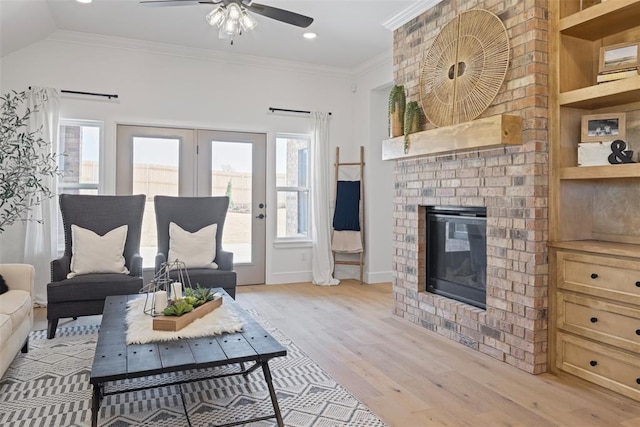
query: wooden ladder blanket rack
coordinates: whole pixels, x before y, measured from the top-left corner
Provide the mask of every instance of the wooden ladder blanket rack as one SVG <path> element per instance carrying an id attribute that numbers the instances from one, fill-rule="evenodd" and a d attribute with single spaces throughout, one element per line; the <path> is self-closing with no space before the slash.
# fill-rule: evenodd
<path id="1" fill-rule="evenodd" d="M 339 199 L 339 191 L 340 181 L 339 176 L 340 168 L 344 166 L 355 167 L 359 167 L 359 199 L 357 203 L 358 209 L 358 222 L 357 227 L 349 228 L 350 238 L 360 239 L 357 245 L 359 249 L 344 251 L 336 248 L 337 237 L 336 233 L 341 233 L 344 229 L 337 230 L 335 226 L 336 224 L 336 212 L 334 212 L 334 226 L 332 236 L 332 250 L 334 265 L 334 273 L 335 271 L 335 265 L 352 265 L 359 266 L 359 280 L 361 284 L 363 283 L 364 257 L 364 238 L 365 234 L 364 223 L 364 147 L 360 146 L 360 162 L 340 162 L 340 148 L 336 146 L 336 159 L 334 164 L 335 170 L 336 211 L 338 211 L 340 201 L 345 199 Z M 360 259 L 337 259 L 336 254 L 351 255 L 358 255 Z M 347 203 L 354 204 L 354 200 L 347 200 Z M 347 184 L 358 186 L 352 181 Z M 354 234 L 359 230 L 359 235 Z"/>

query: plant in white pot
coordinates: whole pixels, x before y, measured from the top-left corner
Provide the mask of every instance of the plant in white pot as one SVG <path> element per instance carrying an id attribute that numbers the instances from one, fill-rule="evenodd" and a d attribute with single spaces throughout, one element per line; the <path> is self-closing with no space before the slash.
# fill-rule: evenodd
<path id="1" fill-rule="evenodd" d="M 48 144 L 41 136 L 41 129 L 34 131 L 29 131 L 29 119 L 33 111 L 23 106 L 27 99 L 27 93 L 12 91 L 0 97 L 0 233 L 17 221 L 25 220 L 25 215 L 29 210 L 42 203 L 43 198 L 49 198 L 53 196 L 52 191 L 42 182 L 45 177 L 58 175 L 58 170 L 54 154 L 40 149 Z"/>

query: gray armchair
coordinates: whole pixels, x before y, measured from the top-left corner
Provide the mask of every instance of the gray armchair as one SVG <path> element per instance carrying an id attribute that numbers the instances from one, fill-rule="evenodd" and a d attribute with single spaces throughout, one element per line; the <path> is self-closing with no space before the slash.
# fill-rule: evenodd
<path id="1" fill-rule="evenodd" d="M 51 262 L 51 282 L 47 286 L 48 305 L 47 309 L 48 329 L 48 339 L 54 338 L 59 318 L 65 318 L 102 314 L 105 297 L 113 295 L 137 294 L 143 285 L 142 272 L 142 258 L 139 253 L 143 213 L 146 195 L 124 196 L 100 196 L 63 194 L 59 197 L 64 229 L 65 243 L 64 257 Z M 117 227 L 127 224 L 128 230 L 124 250 L 125 265 L 130 272 L 129 274 L 111 273 L 98 273 L 82 274 L 68 279 L 66 275 L 70 274 L 73 243 L 71 229 L 72 224 L 92 231 L 101 236 Z"/>
<path id="2" fill-rule="evenodd" d="M 163 263 L 167 261 L 170 244 L 169 226 L 172 221 L 183 229 L 191 233 L 211 224 L 217 224 L 216 245 L 216 256 L 214 262 L 218 265 L 218 269 L 204 268 L 188 268 L 187 270 L 192 286 L 199 284 L 204 287 L 222 287 L 234 299 L 237 279 L 236 273 L 233 269 L 233 253 L 224 251 L 222 247 L 222 236 L 229 203 L 229 197 L 181 197 L 155 196 L 154 201 L 157 227 L 158 253 L 156 257 L 156 273 L 160 270 Z M 173 272 L 175 279 L 178 272 Z"/>

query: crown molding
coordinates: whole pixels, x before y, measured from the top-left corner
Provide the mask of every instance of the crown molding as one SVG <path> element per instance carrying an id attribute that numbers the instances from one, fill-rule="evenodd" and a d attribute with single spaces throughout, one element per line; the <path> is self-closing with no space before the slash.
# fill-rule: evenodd
<path id="1" fill-rule="evenodd" d="M 381 24 L 390 31 L 394 31 L 396 30 L 414 18 L 425 12 L 438 4 L 442 2 L 442 0 L 419 0 Z"/>
<path id="2" fill-rule="evenodd" d="M 356 67 L 353 71 L 353 76 L 358 77 L 370 72 L 376 69 L 389 64 L 392 65 L 393 59 L 393 52 L 391 49 L 378 55 L 363 63 Z"/>
<path id="3" fill-rule="evenodd" d="M 231 53 L 213 50 L 132 39 L 63 30 L 57 30 L 45 39 L 55 42 L 94 46 L 116 49 L 129 50 L 162 55 L 218 62 L 227 64 L 231 63 L 246 66 L 256 66 L 275 69 L 283 69 L 342 79 L 353 77 L 354 71 L 350 70 L 313 64 Z"/>

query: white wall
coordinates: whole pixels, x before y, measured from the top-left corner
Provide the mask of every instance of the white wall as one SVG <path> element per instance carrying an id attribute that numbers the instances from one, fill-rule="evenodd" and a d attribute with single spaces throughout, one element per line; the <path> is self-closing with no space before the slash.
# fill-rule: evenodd
<path id="1" fill-rule="evenodd" d="M 382 161 L 382 140 L 388 138 L 388 96 L 392 85 L 393 75 L 391 52 L 387 61 L 368 71 L 359 75 L 356 81 L 357 88 L 354 101 L 355 110 L 354 115 L 354 146 L 364 146 L 365 156 L 365 231 L 365 282 L 370 283 L 388 282 L 392 280 L 392 224 L 393 202 L 393 173 L 394 161 Z"/>
<path id="2" fill-rule="evenodd" d="M 105 123 L 105 192 L 113 195 L 115 187 L 115 124 L 165 125 L 239 131 L 266 132 L 268 141 L 267 172 L 267 283 L 310 281 L 310 248 L 285 248 L 272 246 L 275 230 L 274 153 L 276 132 L 308 133 L 312 129 L 307 116 L 270 114 L 267 108 L 275 107 L 332 112 L 331 129 L 332 153 L 338 145 L 354 152 L 370 134 L 368 119 L 361 114 L 369 115 L 369 107 L 359 91 L 353 96 L 353 76 L 330 70 L 316 70 L 297 64 L 215 55 L 209 52 L 151 44 L 144 44 L 87 35 L 79 38 L 77 34 L 70 37 L 60 36 L 41 41 L 2 58 L 0 66 L 0 92 L 25 90 L 32 85 L 64 89 L 119 94 L 118 103 L 92 98 L 63 97 L 60 117 L 65 118 L 100 120 Z M 0 235 L 0 262 L 19 262 L 22 257 L 21 226 Z M 389 238 L 380 254 L 370 253 L 369 270 L 376 269 L 379 258 L 390 257 L 391 242 Z M 375 175 L 369 188 L 373 194 L 376 182 L 386 180 Z M 372 226 L 380 222 L 371 207 Z M 392 74 L 389 68 L 383 72 L 389 81 Z M 379 239 L 371 239 L 370 245 L 380 246 Z M 362 77 L 363 85 L 369 85 L 371 79 Z M 369 273 L 378 278 L 378 269 Z M 367 156 L 375 154 L 365 148 Z"/>

